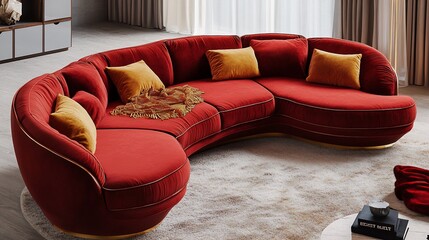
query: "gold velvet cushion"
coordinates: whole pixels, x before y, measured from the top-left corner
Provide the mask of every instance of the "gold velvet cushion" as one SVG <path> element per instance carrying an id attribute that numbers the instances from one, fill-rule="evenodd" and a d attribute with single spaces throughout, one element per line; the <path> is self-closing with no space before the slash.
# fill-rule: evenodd
<path id="1" fill-rule="evenodd" d="M 246 48 L 236 49 L 212 50 L 207 51 L 206 55 L 208 59 L 210 66 L 213 80 L 239 79 L 256 77 L 260 75 L 258 64 L 254 51 L 250 46 Z"/>
<path id="2" fill-rule="evenodd" d="M 149 67 L 142 59 L 141 61 L 130 64 L 125 66 L 117 67 L 107 67 L 106 69 L 112 81 L 116 87 L 118 91 L 120 97 L 123 103 L 127 103 L 130 99 L 150 90 L 158 90 L 166 88 L 160 79 Z"/>
<path id="3" fill-rule="evenodd" d="M 311 82 L 332 85 L 352 88 L 355 89 L 360 89 L 359 75 L 360 71 L 360 66 L 362 54 L 338 54 L 322 51 L 323 50 L 314 49 L 309 68 L 309 74 L 305 81 Z"/>
<path id="4" fill-rule="evenodd" d="M 59 132 L 76 141 L 93 153 L 95 152 L 96 146 L 96 128 L 94 122 L 84 108 L 71 98 L 59 94 L 56 99 L 56 103 L 55 112 L 50 114 L 49 124 L 55 129 Z"/>

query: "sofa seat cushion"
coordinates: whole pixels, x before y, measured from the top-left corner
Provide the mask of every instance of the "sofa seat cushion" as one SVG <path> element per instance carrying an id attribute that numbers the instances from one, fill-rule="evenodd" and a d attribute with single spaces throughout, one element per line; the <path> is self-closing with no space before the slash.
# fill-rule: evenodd
<path id="1" fill-rule="evenodd" d="M 174 118 L 166 120 L 139 118 L 133 118 L 126 116 L 114 116 L 110 114 L 110 111 L 123 103 L 118 100 L 110 103 L 102 120 L 97 127 L 101 129 L 140 129 L 155 130 L 167 133 L 173 135 L 182 146 L 185 149 L 203 139 L 221 131 L 221 122 L 219 113 L 216 108 L 207 103 L 203 103 L 197 104 L 184 118 Z"/>
<path id="2" fill-rule="evenodd" d="M 204 101 L 214 106 L 220 112 L 222 121 L 222 130 L 224 130 L 238 125 L 263 119 L 271 116 L 275 108 L 274 96 L 266 89 L 254 81 L 246 79 L 236 80 L 214 81 L 209 79 L 194 81 L 185 83 L 204 92 L 203 97 Z"/>
<path id="3" fill-rule="evenodd" d="M 309 130 L 317 131 L 328 128 L 332 132 L 350 129 L 358 130 L 363 134 L 364 130 L 382 130 L 412 126 L 416 114 L 415 104 L 412 98 L 405 96 L 385 96 L 366 93 L 359 90 L 342 88 L 338 87 L 308 83 L 301 79 L 279 78 L 264 78 L 256 81 L 272 92 L 276 98 L 276 114 L 283 116 L 294 122 L 299 122 L 307 124 L 310 128 Z"/>
<path id="4" fill-rule="evenodd" d="M 124 210 L 151 206 L 163 202 L 185 190 L 190 174 L 190 165 L 188 159 L 177 140 L 170 135 L 158 131 L 123 129 L 104 129 L 97 132 L 97 148 L 95 155 L 101 164 L 106 176 L 106 181 L 103 187 L 103 191 L 106 203 L 109 210 Z"/>

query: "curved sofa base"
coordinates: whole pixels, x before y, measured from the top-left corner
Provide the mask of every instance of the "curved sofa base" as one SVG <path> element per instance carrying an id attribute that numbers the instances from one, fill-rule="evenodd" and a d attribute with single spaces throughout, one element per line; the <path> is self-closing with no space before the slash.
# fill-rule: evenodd
<path id="1" fill-rule="evenodd" d="M 95 240 L 99 239 L 114 240 L 121 239 L 125 239 L 133 237 L 140 236 L 155 230 L 161 223 L 161 222 L 156 225 L 155 226 L 143 231 L 137 233 L 122 235 L 106 236 L 98 235 L 94 235 L 84 234 L 73 232 L 69 232 L 60 228 L 56 226 L 54 226 L 55 228 L 64 233 L 71 236 L 79 238 L 88 239 L 95 239 Z"/>
<path id="2" fill-rule="evenodd" d="M 270 138 L 277 137 L 281 138 L 280 137 L 296 139 L 300 141 L 315 145 L 331 148 L 343 150 L 375 150 L 386 149 L 392 147 L 396 142 L 388 144 L 375 146 L 360 146 L 362 147 L 354 146 L 346 146 L 342 145 L 325 143 L 325 142 L 316 141 L 300 137 L 284 133 L 274 132 L 267 132 L 269 133 L 264 133 L 252 135 L 244 137 L 234 139 L 219 143 L 218 146 L 225 144 L 237 142 L 245 140 L 263 138 L 272 137 Z"/>
<path id="3" fill-rule="evenodd" d="M 324 147 L 332 148 L 342 150 L 377 150 L 386 149 L 392 147 L 396 142 L 383 145 L 373 146 L 347 146 L 343 145 L 333 144 L 317 141 L 312 140 L 290 135 L 285 134 L 285 135 L 298 140 L 312 144 Z"/>

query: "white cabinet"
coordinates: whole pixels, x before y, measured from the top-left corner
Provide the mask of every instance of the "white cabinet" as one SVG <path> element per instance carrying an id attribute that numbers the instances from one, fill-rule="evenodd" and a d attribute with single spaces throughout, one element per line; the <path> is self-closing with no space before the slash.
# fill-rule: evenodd
<path id="1" fill-rule="evenodd" d="M 71 45 L 72 40 L 71 21 L 71 16 L 72 0 L 20 0 L 22 3 L 22 13 L 21 20 L 15 25 L 8 26 L 4 25 L 0 25 L 0 63 L 3 62 L 61 50 L 67 50 Z"/>
<path id="2" fill-rule="evenodd" d="M 71 0 L 44 0 L 44 21 L 48 21 L 58 19 L 66 18 L 70 18 L 71 16 Z"/>
<path id="3" fill-rule="evenodd" d="M 46 52 L 56 50 L 67 48 L 71 47 L 71 21 L 65 21 L 63 22 L 58 22 L 47 24 L 44 25 L 44 35 L 45 43 L 44 41 L 45 50 Z"/>
<path id="4" fill-rule="evenodd" d="M 38 25 L 36 26 L 27 27 L 23 28 L 15 29 L 15 57 L 21 57 L 34 54 L 42 53 L 43 49 L 43 25 Z"/>
<path id="5" fill-rule="evenodd" d="M 13 57 L 13 31 L 9 30 L 10 31 L 6 31 L 0 32 L 0 61 L 3 60 L 9 59 Z"/>

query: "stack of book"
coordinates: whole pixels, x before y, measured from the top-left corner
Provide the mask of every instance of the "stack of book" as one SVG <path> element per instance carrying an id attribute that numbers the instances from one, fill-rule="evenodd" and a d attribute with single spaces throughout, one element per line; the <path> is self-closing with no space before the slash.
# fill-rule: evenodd
<path id="1" fill-rule="evenodd" d="M 388 215 L 384 217 L 376 217 L 372 214 L 368 205 L 365 205 L 361 211 L 360 211 L 351 227 L 352 232 L 361 234 L 377 238 L 389 240 L 404 240 L 408 231 L 408 220 L 402 219 L 398 217 L 398 212 L 391 209 Z"/>

